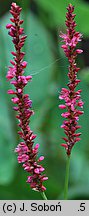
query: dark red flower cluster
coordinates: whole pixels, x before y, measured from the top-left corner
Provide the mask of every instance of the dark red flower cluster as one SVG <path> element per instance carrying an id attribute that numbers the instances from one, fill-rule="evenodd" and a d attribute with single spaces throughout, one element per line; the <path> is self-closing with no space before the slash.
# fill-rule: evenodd
<path id="1" fill-rule="evenodd" d="M 42 156 L 37 159 L 39 160 L 36 159 L 38 151 L 39 145 L 40 144 L 36 144 L 33 148 L 34 140 L 36 137 L 31 130 L 29 126 L 30 119 L 29 121 L 29 118 L 35 113 L 31 110 L 32 102 L 29 98 L 29 94 L 24 94 L 24 87 L 27 85 L 28 81 L 31 81 L 32 76 L 27 76 L 23 75 L 24 73 L 24 68 L 26 68 L 27 64 L 27 62 L 22 60 L 25 54 L 26 53 L 22 52 L 22 48 L 24 45 L 25 40 L 27 36 L 24 35 L 24 30 L 21 26 L 24 20 L 20 20 L 20 13 L 22 9 L 14 3 L 12 3 L 10 13 L 12 14 L 12 18 L 10 18 L 12 24 L 7 24 L 6 28 L 9 29 L 9 35 L 13 38 L 12 41 L 14 45 L 15 49 L 15 52 L 11 52 L 14 57 L 10 62 L 11 62 L 12 66 L 10 66 L 7 75 L 7 80 L 11 80 L 10 83 L 14 85 L 15 89 L 15 90 L 10 89 L 8 92 L 9 94 L 13 95 L 12 100 L 15 106 L 14 105 L 14 110 L 18 113 L 16 117 L 19 121 L 18 127 L 19 126 L 21 130 L 18 133 L 23 141 L 20 142 L 15 151 L 18 153 L 18 163 L 23 163 L 23 168 L 31 175 L 29 176 L 28 177 L 27 182 L 30 183 L 31 188 L 38 191 L 45 191 L 46 189 L 43 185 L 43 181 L 47 180 L 49 178 L 44 175 L 41 173 L 45 170 L 44 169 L 39 163 L 45 158 Z"/>
<path id="2" fill-rule="evenodd" d="M 63 40 L 64 44 L 60 47 L 62 47 L 69 62 L 69 69 L 68 73 L 69 83 L 67 84 L 68 88 L 62 88 L 61 95 L 60 93 L 59 99 L 64 100 L 65 102 L 65 104 L 59 105 L 59 108 L 68 110 L 66 112 L 62 113 L 62 117 L 66 118 L 66 119 L 61 127 L 64 128 L 64 131 L 67 137 L 62 138 L 64 139 L 66 143 L 60 144 L 66 149 L 67 155 L 70 155 L 72 147 L 73 147 L 76 142 L 80 140 L 79 135 L 80 137 L 81 133 L 76 133 L 76 130 L 81 127 L 78 124 L 79 117 L 82 113 L 83 115 L 83 111 L 79 110 L 78 107 L 83 108 L 83 103 L 80 96 L 81 90 L 76 91 L 75 89 L 78 84 L 80 81 L 77 77 L 77 72 L 78 72 L 80 68 L 78 68 L 76 64 L 76 60 L 77 54 L 79 54 L 83 52 L 81 49 L 76 49 L 76 45 L 77 45 L 80 40 L 81 42 L 81 37 L 82 35 L 78 32 L 75 31 L 75 28 L 76 24 L 74 20 L 74 19 L 76 15 L 74 13 L 73 15 L 74 9 L 74 8 L 70 3 L 67 9 L 68 11 L 66 14 L 66 23 L 67 29 L 66 34 L 61 33 L 60 36 Z"/>

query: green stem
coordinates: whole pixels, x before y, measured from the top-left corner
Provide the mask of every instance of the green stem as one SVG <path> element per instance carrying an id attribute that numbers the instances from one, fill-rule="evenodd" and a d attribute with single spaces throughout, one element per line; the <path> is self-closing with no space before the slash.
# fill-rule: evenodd
<path id="1" fill-rule="evenodd" d="M 41 192 L 41 197 L 42 195 L 43 200 L 47 200 L 47 198 L 44 192 Z"/>
<path id="2" fill-rule="evenodd" d="M 68 186 L 69 178 L 69 174 L 70 160 L 70 156 L 67 156 L 66 168 L 65 181 L 64 194 L 64 199 L 67 200 L 68 198 Z"/>

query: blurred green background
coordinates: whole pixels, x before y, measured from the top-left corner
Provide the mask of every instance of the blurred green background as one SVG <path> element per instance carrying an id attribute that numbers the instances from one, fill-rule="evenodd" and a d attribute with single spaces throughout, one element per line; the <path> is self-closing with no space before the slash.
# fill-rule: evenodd
<path id="1" fill-rule="evenodd" d="M 46 194 L 49 199 L 63 199 L 63 191 L 65 175 L 66 155 L 65 150 L 60 146 L 64 132 L 60 127 L 63 121 L 61 117 L 61 110 L 58 109 L 58 105 L 61 103 L 58 98 L 61 88 L 66 86 L 67 81 L 68 63 L 61 48 L 61 40 L 59 37 L 60 30 L 65 32 L 65 14 L 67 5 L 71 2 L 75 7 L 77 27 L 76 29 L 83 34 L 83 39 L 79 46 L 84 49 L 84 53 L 78 57 L 77 61 L 78 65 L 81 69 L 78 75 L 81 80 L 81 82 L 78 88 L 82 89 L 82 98 L 84 102 L 84 115 L 80 117 L 79 123 L 82 125 L 81 131 L 82 131 L 81 141 L 75 145 L 72 151 L 70 168 L 69 191 L 69 199 L 89 199 L 89 1 L 79 0 L 24 0 L 15 1 L 22 6 L 23 10 L 22 16 L 24 19 L 24 24 L 25 32 L 28 36 L 25 45 L 24 49 L 26 52 L 25 58 L 28 62 L 26 73 L 33 75 L 32 81 L 26 88 L 26 92 L 28 92 L 33 102 L 33 107 L 35 114 L 31 119 L 31 128 L 37 135 L 36 142 L 40 142 L 40 150 L 39 155 L 45 155 L 44 165 L 46 174 L 50 179 L 44 184 L 47 188 Z M 23 168 L 18 164 L 16 155 L 13 151 L 19 142 L 17 123 L 15 117 L 15 113 L 12 108 L 12 104 L 9 95 L 7 95 L 7 91 L 10 87 L 10 86 L 5 77 L 8 69 L 9 62 L 12 57 L 10 53 L 13 49 L 13 45 L 5 27 L 11 16 L 9 13 L 10 5 L 12 1 L 8 0 L 0 1 L 0 75 L 0 199 L 21 199 L 23 200 L 28 199 L 30 200 L 41 199 L 40 193 L 32 191 L 26 181 L 28 173 L 24 172 Z"/>

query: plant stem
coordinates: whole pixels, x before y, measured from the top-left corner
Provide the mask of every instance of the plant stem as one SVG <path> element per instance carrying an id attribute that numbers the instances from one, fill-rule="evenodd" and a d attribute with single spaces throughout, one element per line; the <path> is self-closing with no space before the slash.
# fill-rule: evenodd
<path id="1" fill-rule="evenodd" d="M 47 200 L 47 198 L 44 192 L 41 192 L 41 197 L 42 195 L 43 200 Z"/>
<path id="2" fill-rule="evenodd" d="M 70 156 L 67 156 L 66 168 L 65 181 L 64 194 L 64 199 L 67 200 L 68 198 L 68 186 L 69 178 L 69 174 L 70 160 Z"/>

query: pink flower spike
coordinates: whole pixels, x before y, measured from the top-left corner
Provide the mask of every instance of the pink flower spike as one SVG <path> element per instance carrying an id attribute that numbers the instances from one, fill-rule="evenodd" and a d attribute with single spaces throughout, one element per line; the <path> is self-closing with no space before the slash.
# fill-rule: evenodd
<path id="1" fill-rule="evenodd" d="M 23 34 L 24 32 L 23 26 L 21 29 L 21 25 L 23 24 L 23 20 L 20 20 L 20 15 L 22 8 L 19 7 L 16 3 L 12 3 L 10 13 L 12 14 L 12 18 L 9 20 L 13 23 L 11 24 L 7 24 L 6 28 L 9 30 L 8 34 L 12 37 L 12 41 L 14 46 L 14 51 L 10 52 L 13 56 L 13 60 L 9 60 L 12 65 L 13 66 L 8 67 L 9 69 L 6 77 L 8 81 L 10 80 L 10 84 L 13 85 L 13 86 L 15 90 L 11 89 L 7 92 L 12 95 L 15 94 L 15 97 L 12 97 L 11 101 L 15 104 L 13 108 L 17 113 L 16 112 L 16 117 L 19 122 L 18 125 L 20 129 L 18 133 L 20 137 L 23 142 L 20 142 L 15 150 L 15 151 L 18 155 L 17 160 L 18 158 L 18 163 L 22 163 L 22 168 L 23 166 L 24 171 L 28 172 L 29 174 L 27 181 L 32 189 L 41 192 L 46 190 L 46 189 L 43 185 L 43 181 L 44 181 L 48 178 L 43 176 L 45 176 L 45 175 L 41 173 L 45 170 L 44 169 L 39 163 L 45 158 L 42 156 L 38 158 L 37 159 L 38 147 L 39 149 L 39 144 L 34 145 L 34 140 L 36 136 L 30 128 L 29 124 L 30 122 L 30 118 L 34 113 L 35 112 L 31 109 L 32 105 L 32 102 L 29 97 L 29 95 L 25 93 L 24 89 L 28 82 L 29 81 L 31 81 L 32 77 L 33 76 L 27 75 L 29 76 L 22 75 L 26 72 L 24 72 L 25 67 L 26 69 L 27 63 L 24 59 L 25 52 L 22 51 L 27 36 Z"/>
<path id="2" fill-rule="evenodd" d="M 65 105 L 61 104 L 60 106 L 59 104 L 59 108 L 64 109 L 66 108 L 67 112 L 62 113 L 61 116 L 65 118 L 67 118 L 67 122 L 66 119 L 61 126 L 64 130 L 65 135 L 66 133 L 67 138 L 65 137 L 63 138 L 66 143 L 61 144 L 61 146 L 65 147 L 67 155 L 69 156 L 71 153 L 71 151 L 75 143 L 80 140 L 79 135 L 80 137 L 81 133 L 76 133 L 76 130 L 80 128 L 78 125 L 79 116 L 83 114 L 83 111 L 79 110 L 78 111 L 78 106 L 81 108 L 83 108 L 83 101 L 82 103 L 80 92 L 81 94 L 81 89 L 76 91 L 76 88 L 80 81 L 81 80 L 77 79 L 77 74 L 80 69 L 81 68 L 77 67 L 76 58 L 77 58 L 77 54 L 80 54 L 84 51 L 81 49 L 76 49 L 76 47 L 79 41 L 81 41 L 82 35 L 81 33 L 77 32 L 76 33 L 75 26 L 76 28 L 76 23 L 74 20 L 74 19 L 76 15 L 72 13 L 74 12 L 74 6 L 71 5 L 73 4 L 69 4 L 67 8 L 66 19 L 65 23 L 67 28 L 65 34 L 61 32 L 60 36 L 63 40 L 62 39 L 63 44 L 61 47 L 64 51 L 65 54 L 68 59 L 69 64 L 68 71 L 68 76 L 69 80 L 67 86 L 67 88 L 62 88 L 59 98 L 60 99 L 65 101 Z"/>

